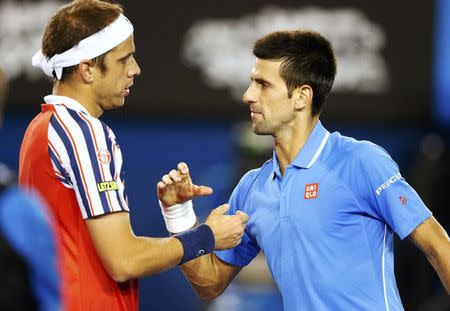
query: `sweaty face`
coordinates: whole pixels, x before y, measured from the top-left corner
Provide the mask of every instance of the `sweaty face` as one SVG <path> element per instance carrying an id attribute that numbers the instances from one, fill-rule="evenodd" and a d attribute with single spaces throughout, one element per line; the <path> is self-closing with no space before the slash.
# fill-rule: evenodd
<path id="1" fill-rule="evenodd" d="M 253 123 L 252 127 L 254 132 L 261 135 L 270 135 L 277 136 L 282 131 L 288 128 L 292 125 L 295 114 L 294 104 L 292 99 L 288 97 L 288 92 L 286 84 L 280 75 L 280 68 L 282 61 L 263 60 L 257 58 L 251 76 L 251 83 L 247 90 L 243 96 L 244 103 L 248 104 L 250 108 L 250 113 Z"/>
<path id="2" fill-rule="evenodd" d="M 133 34 L 130 37 L 110 51 L 105 55 L 104 60 L 106 71 L 102 73 L 99 68 L 96 72 L 96 77 L 93 89 L 97 99 L 97 103 L 103 111 L 117 108 L 123 106 L 125 99 L 130 93 L 130 88 L 133 84 L 133 78 L 141 73 L 140 69 L 134 58 L 135 47 L 133 38 Z"/>

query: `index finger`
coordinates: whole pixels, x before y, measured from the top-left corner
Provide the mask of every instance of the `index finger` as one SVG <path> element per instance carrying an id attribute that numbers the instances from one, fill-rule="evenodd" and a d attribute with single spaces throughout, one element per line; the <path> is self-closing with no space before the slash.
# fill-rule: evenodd
<path id="1" fill-rule="evenodd" d="M 178 165 L 178 170 L 181 174 L 185 175 L 189 173 L 189 169 L 186 163 L 184 162 L 180 162 Z"/>

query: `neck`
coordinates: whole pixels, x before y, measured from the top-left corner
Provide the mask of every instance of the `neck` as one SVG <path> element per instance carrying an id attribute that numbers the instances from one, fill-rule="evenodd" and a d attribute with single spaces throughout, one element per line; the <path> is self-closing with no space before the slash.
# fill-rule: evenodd
<path id="1" fill-rule="evenodd" d="M 277 133 L 274 137 L 274 143 L 280 170 L 283 177 L 286 168 L 296 157 L 302 149 L 309 137 L 314 127 L 318 120 L 318 116 L 313 117 L 309 117 L 300 119 L 295 121 L 292 127 L 280 133 Z"/>
<path id="2" fill-rule="evenodd" d="M 92 99 L 94 98 L 87 87 L 78 85 L 74 83 L 62 82 L 57 80 L 54 84 L 53 89 L 53 95 L 65 96 L 69 97 L 75 100 L 79 103 L 86 108 L 90 115 L 96 118 L 98 118 L 102 115 L 103 111 L 97 103 Z"/>

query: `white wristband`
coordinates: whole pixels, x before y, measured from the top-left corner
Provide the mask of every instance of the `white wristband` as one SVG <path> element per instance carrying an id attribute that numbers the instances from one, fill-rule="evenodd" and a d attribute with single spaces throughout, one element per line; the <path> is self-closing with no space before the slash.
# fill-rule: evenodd
<path id="1" fill-rule="evenodd" d="M 193 209 L 192 199 L 186 202 L 181 204 L 176 204 L 165 208 L 159 200 L 159 204 L 161 209 L 162 214 L 164 218 L 167 230 L 171 233 L 179 233 L 187 230 L 193 227 L 197 221 L 195 213 Z"/>

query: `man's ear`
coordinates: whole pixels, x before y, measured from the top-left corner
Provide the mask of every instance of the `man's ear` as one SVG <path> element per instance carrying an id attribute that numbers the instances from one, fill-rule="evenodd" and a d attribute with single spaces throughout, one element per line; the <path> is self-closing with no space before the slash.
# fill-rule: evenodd
<path id="1" fill-rule="evenodd" d="M 311 105 L 312 105 L 313 95 L 313 91 L 310 85 L 303 85 L 294 89 L 292 97 L 294 101 L 294 106 L 296 110 L 302 110 L 307 107 Z"/>
<path id="2" fill-rule="evenodd" d="M 94 72 L 95 70 L 93 62 L 90 60 L 84 60 L 79 63 L 77 70 L 77 73 L 82 80 L 86 83 L 89 84 L 93 82 L 94 80 Z"/>

